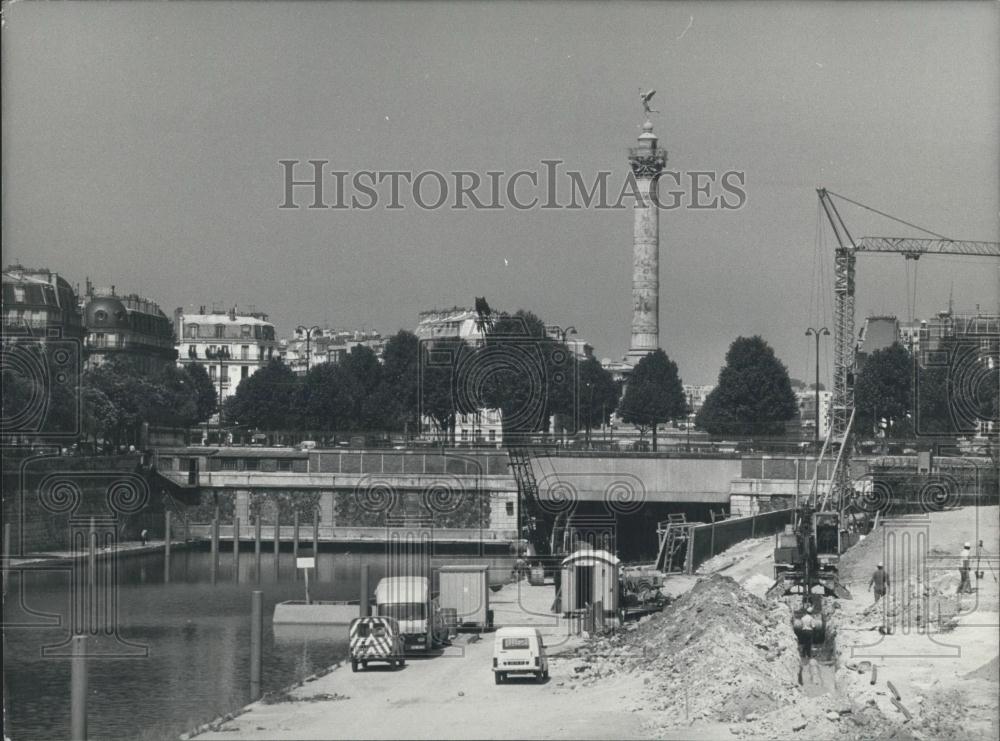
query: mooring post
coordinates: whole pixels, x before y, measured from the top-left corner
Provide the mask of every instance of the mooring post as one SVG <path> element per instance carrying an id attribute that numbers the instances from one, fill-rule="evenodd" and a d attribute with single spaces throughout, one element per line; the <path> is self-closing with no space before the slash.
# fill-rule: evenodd
<path id="1" fill-rule="evenodd" d="M 252 592 L 251 613 L 250 648 L 250 698 L 251 702 L 258 700 L 261 695 L 262 655 L 263 624 L 262 615 L 262 591 L 256 590 Z"/>
<path id="2" fill-rule="evenodd" d="M 211 576 L 211 583 L 214 585 L 217 579 L 218 563 L 218 520 L 213 520 L 211 524 L 210 538 L 211 546 L 210 570 Z"/>
<path id="3" fill-rule="evenodd" d="M 185 512 L 184 523 L 184 543 L 190 543 L 190 523 L 188 515 Z"/>
<path id="4" fill-rule="evenodd" d="M 3 533 L 3 561 L 2 584 L 3 595 L 6 595 L 8 588 L 8 577 L 10 569 L 10 559 L 12 550 L 11 537 L 11 526 L 9 522 L 4 524 Z"/>
<path id="5" fill-rule="evenodd" d="M 714 557 L 715 553 L 715 530 L 716 528 L 714 512 L 713 513 L 711 528 L 711 538 L 710 553 L 710 557 Z"/>
<path id="6" fill-rule="evenodd" d="M 755 535 L 756 531 L 756 511 L 753 510 L 753 506 L 751 502 L 752 513 L 751 518 L 752 529 L 751 530 L 751 539 L 753 539 L 757 536 Z"/>
<path id="7" fill-rule="evenodd" d="M 97 536 L 95 523 L 95 519 L 92 515 L 89 520 L 88 543 L 88 584 L 92 589 L 96 583 L 96 554 Z"/>
<path id="8" fill-rule="evenodd" d="M 297 561 L 299 553 L 299 511 L 296 509 L 293 514 L 293 562 L 295 563 L 294 576 L 295 580 L 297 581 L 299 577 L 299 571 L 297 567 Z"/>
<path id="9" fill-rule="evenodd" d="M 240 548 L 240 518 L 234 515 L 233 526 L 233 543 L 232 547 L 233 553 L 234 580 L 239 582 Z"/>
<path id="10" fill-rule="evenodd" d="M 275 518 L 273 543 L 275 580 L 277 580 L 280 573 L 280 515 L 276 509 L 276 514 Z"/>
<path id="11" fill-rule="evenodd" d="M 359 617 L 369 617 L 369 564 L 362 564 L 360 567 L 360 589 L 359 612 Z"/>
<path id="12" fill-rule="evenodd" d="M 86 651 L 86 635 L 74 635 L 72 641 L 71 672 L 71 740 L 76 741 L 87 741 L 87 697 L 88 693 L 87 682 Z"/>
<path id="13" fill-rule="evenodd" d="M 172 533 L 171 530 L 171 513 L 168 509 L 165 513 L 164 532 L 164 582 L 169 584 L 170 578 L 171 542 Z"/>
<path id="14" fill-rule="evenodd" d="M 261 577 L 261 520 L 260 513 L 259 510 L 255 517 L 255 531 L 254 535 L 255 539 L 255 569 L 257 582 L 259 582 Z"/>
<path id="15" fill-rule="evenodd" d="M 313 532 L 312 541 L 314 561 L 314 576 L 316 581 L 319 582 L 319 511 L 316 507 L 313 512 Z"/>

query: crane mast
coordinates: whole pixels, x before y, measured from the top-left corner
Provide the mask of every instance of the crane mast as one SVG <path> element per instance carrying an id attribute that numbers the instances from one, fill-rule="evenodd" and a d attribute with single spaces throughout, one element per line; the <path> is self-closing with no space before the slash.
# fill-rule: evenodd
<path id="1" fill-rule="evenodd" d="M 841 463 L 835 472 L 828 500 L 838 509 L 843 509 L 853 489 L 849 471 L 850 443 L 848 439 L 854 410 L 855 326 L 855 294 L 856 256 L 860 253 L 893 253 L 902 255 L 907 259 L 917 260 L 923 255 L 942 255 L 1000 257 L 1000 242 L 950 240 L 939 235 L 935 238 L 865 237 L 855 240 L 841 217 L 830 195 L 838 195 L 820 187 L 817 194 L 837 241 L 834 258 L 834 356 L 833 395 L 831 407 L 831 425 L 832 439 L 840 443 L 842 450 Z M 870 210 L 875 210 L 839 195 L 838 197 Z"/>

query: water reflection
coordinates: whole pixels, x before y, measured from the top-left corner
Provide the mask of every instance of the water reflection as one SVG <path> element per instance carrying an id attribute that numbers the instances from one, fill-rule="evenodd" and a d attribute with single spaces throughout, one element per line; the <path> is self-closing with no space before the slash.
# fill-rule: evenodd
<path id="1" fill-rule="evenodd" d="M 231 551 L 219 553 L 215 560 L 207 550 L 175 549 L 167 560 L 162 553 L 118 559 L 118 632 L 124 640 L 149 647 L 147 658 L 101 658 L 89 662 L 90 682 L 89 728 L 94 739 L 173 739 L 191 727 L 244 705 L 249 699 L 249 620 L 250 591 L 261 588 L 264 599 L 264 691 L 276 690 L 342 660 L 347 654 L 347 627 L 271 626 L 272 607 L 279 601 L 303 598 L 304 582 L 295 580 L 295 566 L 291 553 L 242 554 L 235 560 Z M 16 740 L 66 738 L 69 734 L 69 662 L 63 658 L 43 658 L 41 647 L 65 641 L 69 631 L 71 569 L 60 567 L 12 575 L 4 612 L 5 623 L 31 626 L 6 629 L 4 659 L 10 731 Z M 357 599 L 361 564 L 369 564 L 372 588 L 391 566 L 385 553 L 319 553 L 317 574 L 310 577 L 311 597 L 324 600 Z M 511 557 L 434 556 L 432 564 L 486 562 L 491 566 L 491 580 L 501 583 L 511 571 Z M 62 617 L 57 626 L 36 616 L 53 613 Z"/>

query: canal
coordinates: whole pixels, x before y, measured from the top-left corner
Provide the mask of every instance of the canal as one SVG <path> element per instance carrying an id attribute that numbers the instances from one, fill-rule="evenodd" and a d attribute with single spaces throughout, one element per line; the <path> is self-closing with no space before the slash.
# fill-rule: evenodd
<path id="1" fill-rule="evenodd" d="M 272 626 L 271 617 L 276 602 L 303 598 L 304 582 L 296 574 L 291 552 L 262 554 L 259 571 L 253 552 L 242 551 L 237 575 L 232 554 L 223 549 L 214 576 L 210 552 L 199 548 L 173 551 L 169 579 L 164 572 L 164 557 L 158 553 L 117 559 L 117 636 L 96 642 L 96 650 L 108 657 L 88 660 L 89 686 L 88 719 L 90 738 L 117 740 L 173 739 L 196 726 L 244 706 L 249 700 L 249 644 L 251 591 L 261 589 L 264 601 L 264 692 L 278 690 L 345 658 L 347 649 L 347 626 L 317 627 Z M 7 732 L 16 741 L 69 738 L 70 730 L 70 667 L 68 658 L 44 655 L 68 639 L 71 602 L 71 576 L 67 566 L 57 566 L 11 574 L 3 622 L 25 626 L 6 628 L 3 664 L 8 718 Z M 310 590 L 314 599 L 358 599 L 361 564 L 370 566 L 372 588 L 389 567 L 385 551 L 366 552 L 321 552 Z M 513 566 L 513 557 L 476 555 L 435 555 L 430 563 L 488 563 L 493 581 L 504 581 Z"/>

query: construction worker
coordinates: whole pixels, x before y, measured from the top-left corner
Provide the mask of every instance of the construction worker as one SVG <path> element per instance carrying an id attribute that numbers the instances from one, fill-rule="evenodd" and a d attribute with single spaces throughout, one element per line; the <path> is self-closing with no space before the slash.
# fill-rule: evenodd
<path id="1" fill-rule="evenodd" d="M 874 604 L 877 604 L 880 598 L 885 595 L 889 586 L 889 578 L 882 562 L 879 562 L 875 571 L 870 579 L 869 586 L 870 591 L 874 587 Z"/>
<path id="2" fill-rule="evenodd" d="M 971 546 L 970 542 L 965 542 L 962 550 L 960 553 L 960 583 L 958 589 L 958 593 L 972 593 L 970 577 L 971 562 Z"/>
<path id="3" fill-rule="evenodd" d="M 811 657 L 812 653 L 813 635 L 815 627 L 815 619 L 813 616 L 813 606 L 810 604 L 805 607 L 805 612 L 801 617 L 802 652 L 804 656 Z"/>

